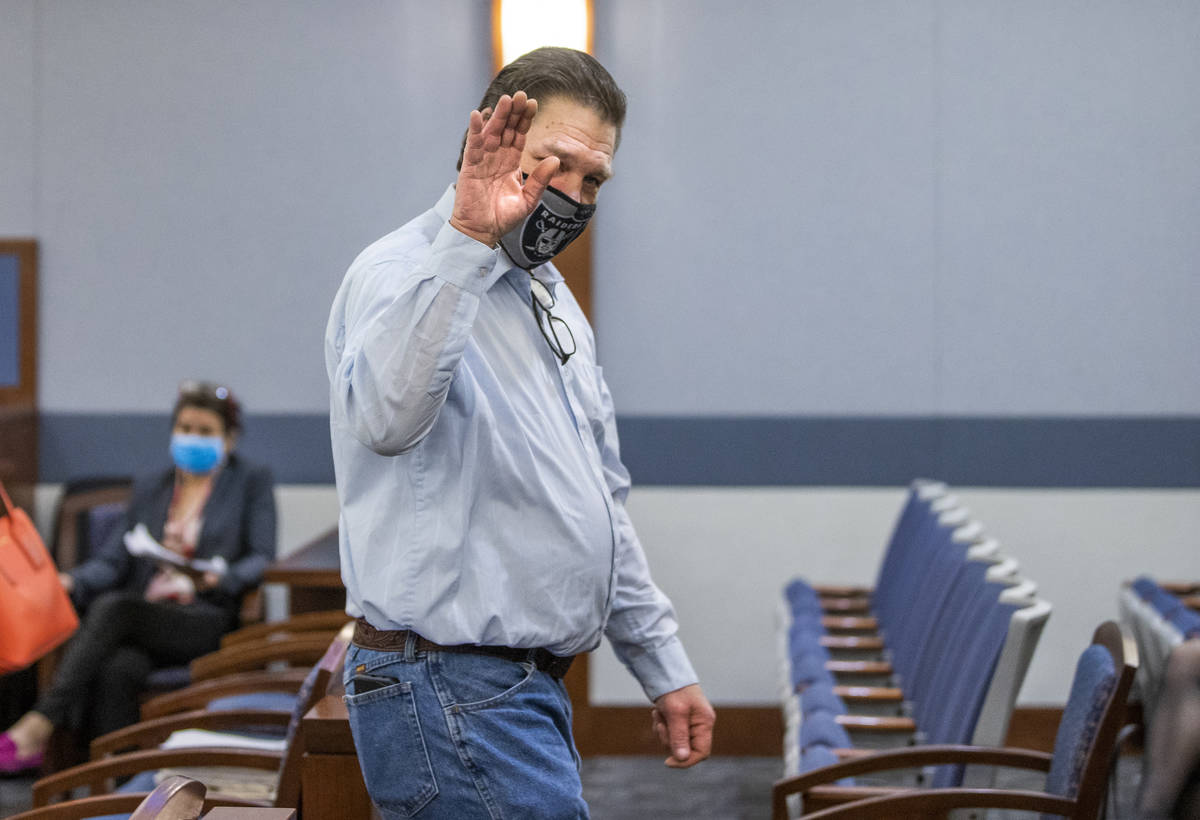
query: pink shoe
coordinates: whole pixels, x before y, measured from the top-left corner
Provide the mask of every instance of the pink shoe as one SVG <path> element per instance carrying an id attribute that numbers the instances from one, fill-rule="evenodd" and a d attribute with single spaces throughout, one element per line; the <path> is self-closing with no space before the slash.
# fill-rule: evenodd
<path id="1" fill-rule="evenodd" d="M 35 772 L 42 767 L 45 755 L 41 752 L 25 756 L 20 755 L 15 743 L 9 736 L 7 732 L 0 733 L 0 775 L 16 775 Z"/>

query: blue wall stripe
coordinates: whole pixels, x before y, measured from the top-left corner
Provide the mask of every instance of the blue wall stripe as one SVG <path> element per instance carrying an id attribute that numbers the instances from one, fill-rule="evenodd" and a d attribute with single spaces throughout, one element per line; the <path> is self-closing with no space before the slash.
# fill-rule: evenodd
<path id="1" fill-rule="evenodd" d="M 638 485 L 681 486 L 901 486 L 916 476 L 935 477 L 958 485 L 1008 487 L 1091 487 L 1200 488 L 1200 417 L 1022 418 L 952 417 L 625 417 L 619 420 L 623 457 Z M 138 472 L 166 465 L 169 421 L 165 414 L 85 414 L 43 413 L 39 433 L 41 482 L 55 482 L 86 475 Z M 327 418 L 322 415 L 249 415 L 241 450 L 248 457 L 271 464 L 280 483 L 301 484 L 333 483 Z"/>
<path id="2" fill-rule="evenodd" d="M 0 387 L 12 387 L 20 384 L 20 258 L 13 254 L 0 254 Z"/>

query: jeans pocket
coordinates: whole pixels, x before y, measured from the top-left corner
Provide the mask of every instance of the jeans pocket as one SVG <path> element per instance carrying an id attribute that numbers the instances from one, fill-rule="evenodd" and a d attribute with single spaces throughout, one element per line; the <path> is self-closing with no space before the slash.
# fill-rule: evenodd
<path id="1" fill-rule="evenodd" d="M 439 793 L 419 721 L 411 682 L 399 681 L 387 687 L 345 696 L 351 726 L 367 791 L 374 802 L 391 816 L 412 817 Z"/>
<path id="2" fill-rule="evenodd" d="M 515 696 L 527 686 L 537 672 L 534 664 L 472 653 L 440 653 L 437 659 L 431 666 L 443 706 L 462 712 L 484 709 L 504 703 Z"/>

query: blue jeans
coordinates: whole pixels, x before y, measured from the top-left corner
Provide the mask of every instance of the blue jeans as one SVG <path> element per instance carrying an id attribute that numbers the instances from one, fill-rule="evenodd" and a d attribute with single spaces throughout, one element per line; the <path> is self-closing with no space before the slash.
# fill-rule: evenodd
<path id="1" fill-rule="evenodd" d="M 571 706 L 563 684 L 532 665 L 479 654 L 440 652 L 416 653 L 411 643 L 405 652 L 384 652 L 351 646 L 346 659 L 344 679 L 350 723 L 367 789 L 385 819 L 409 818 L 462 820 L 512 818 L 588 818 L 588 808 L 582 797 L 578 757 L 571 734 Z"/>

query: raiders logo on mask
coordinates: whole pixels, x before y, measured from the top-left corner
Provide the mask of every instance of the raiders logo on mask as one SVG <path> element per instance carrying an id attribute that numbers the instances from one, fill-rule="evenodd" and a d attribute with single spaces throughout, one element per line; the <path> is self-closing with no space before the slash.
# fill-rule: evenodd
<path id="1" fill-rule="evenodd" d="M 529 270 L 550 260 L 583 232 L 595 209 L 595 205 L 586 205 L 579 203 L 553 187 L 547 187 L 539 203 L 524 220 L 500 239 L 500 245 L 517 266 Z"/>

